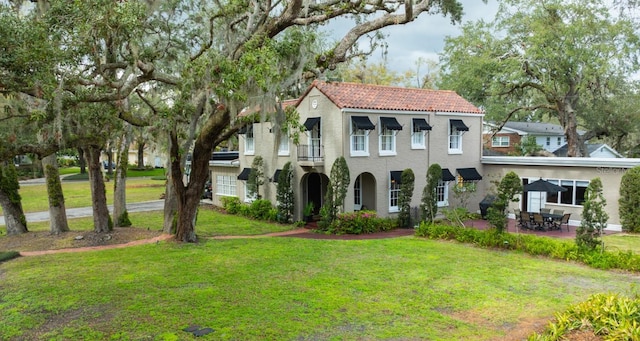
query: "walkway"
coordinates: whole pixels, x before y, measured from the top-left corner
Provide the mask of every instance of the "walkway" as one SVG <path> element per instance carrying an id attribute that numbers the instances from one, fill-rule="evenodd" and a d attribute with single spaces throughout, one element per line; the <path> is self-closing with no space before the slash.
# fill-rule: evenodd
<path id="1" fill-rule="evenodd" d="M 151 201 L 134 203 L 127 203 L 127 210 L 130 214 L 131 212 L 156 211 L 163 210 L 164 206 L 164 200 L 155 200 Z M 67 219 L 86 217 L 93 217 L 93 207 L 82 207 L 80 208 L 66 208 Z M 48 210 L 43 212 L 33 212 L 25 214 L 28 223 L 31 222 L 36 222 L 49 221 L 49 214 Z M 0 216 L 0 226 L 6 225 L 5 224 L 4 216 Z M 113 213 L 113 205 L 108 206 L 110 212 Z"/>

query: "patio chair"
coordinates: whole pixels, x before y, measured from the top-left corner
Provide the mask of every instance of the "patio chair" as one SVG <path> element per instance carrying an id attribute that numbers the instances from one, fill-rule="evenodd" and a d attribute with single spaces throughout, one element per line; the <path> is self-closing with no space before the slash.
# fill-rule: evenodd
<path id="1" fill-rule="evenodd" d="M 564 214 L 564 210 L 556 209 L 554 209 L 552 213 L 555 215 L 562 215 Z"/>
<path id="2" fill-rule="evenodd" d="M 567 213 L 568 214 L 563 214 L 563 217 L 558 221 L 554 222 L 554 226 L 558 226 L 557 227 L 560 231 L 562 226 L 564 223 L 567 227 L 567 231 L 570 231 L 569 225 L 568 225 L 570 217 L 571 214 Z"/>
<path id="3" fill-rule="evenodd" d="M 545 230 L 545 221 L 543 217 L 540 213 L 534 213 L 533 216 L 533 220 L 536 229 Z"/>
<path id="4" fill-rule="evenodd" d="M 519 226 L 523 227 L 523 228 L 527 229 L 531 228 L 530 221 L 531 223 L 531 218 L 528 212 L 521 212 L 519 216 L 515 217 L 518 219 Z"/>
<path id="5" fill-rule="evenodd" d="M 551 209 L 547 208 L 541 208 L 540 211 L 540 213 L 544 213 L 546 214 L 551 213 Z"/>

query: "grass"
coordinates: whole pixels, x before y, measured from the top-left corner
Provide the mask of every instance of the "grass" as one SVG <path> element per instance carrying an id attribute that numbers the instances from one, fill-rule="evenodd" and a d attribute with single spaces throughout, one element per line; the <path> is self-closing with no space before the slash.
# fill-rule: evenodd
<path id="1" fill-rule="evenodd" d="M 153 178 L 158 180 L 162 180 L 166 179 L 165 170 L 159 168 L 157 169 L 128 169 L 127 174 L 127 178 L 138 177 L 148 177 Z M 79 173 L 79 168 L 70 166 L 71 170 L 64 173 L 61 172 L 60 174 L 69 174 L 62 180 L 65 181 L 84 180 L 88 180 L 88 173 L 82 174 Z"/>
<path id="2" fill-rule="evenodd" d="M 200 237 L 208 237 L 228 235 L 244 236 L 249 235 L 257 235 L 290 230 L 294 228 L 292 225 L 285 225 L 272 223 L 268 223 L 225 214 L 211 209 L 200 209 L 198 213 L 196 232 Z M 161 211 L 151 211 L 147 212 L 135 212 L 129 213 L 129 217 L 132 222 L 132 226 L 136 228 L 148 228 L 160 230 L 163 224 L 163 215 Z M 84 218 L 76 218 L 67 220 L 71 231 L 87 231 L 93 229 L 93 217 L 86 217 Z M 49 230 L 49 222 L 32 222 L 28 224 L 29 231 L 33 232 Z"/>
<path id="3" fill-rule="evenodd" d="M 127 202 L 139 202 L 153 200 L 158 200 L 165 189 L 165 182 L 146 178 L 127 178 Z M 22 203 L 25 213 L 31 212 L 48 211 L 48 199 L 45 184 L 37 184 L 35 185 L 22 185 L 19 191 L 22 198 Z M 87 207 L 92 205 L 89 183 L 88 181 L 82 181 L 80 182 L 63 182 L 62 186 L 65 199 L 65 204 L 66 208 L 82 207 Z M 113 202 L 113 182 L 105 182 L 108 205 Z"/>
<path id="4" fill-rule="evenodd" d="M 621 233 L 619 234 L 608 235 L 603 237 L 604 244 L 606 249 L 612 251 L 632 251 L 633 253 L 640 254 L 640 234 L 633 234 Z"/>
<path id="5" fill-rule="evenodd" d="M 510 252 L 489 251 L 454 243 L 408 237 L 392 239 L 350 241 L 279 238 L 212 240 L 197 244 L 162 243 L 116 250 L 20 258 L 0 264 L 0 311 L 0 339 L 59 340 L 73 339 L 96 340 L 129 340 L 133 339 L 176 340 L 192 338 L 182 328 L 195 324 L 216 330 L 202 340 L 292 340 L 457 339 L 480 340 L 527 337 L 535 325 L 542 327 L 553 314 L 598 292 L 630 293 L 637 278 L 627 274 L 601 271 L 569 263 L 552 261 Z"/>

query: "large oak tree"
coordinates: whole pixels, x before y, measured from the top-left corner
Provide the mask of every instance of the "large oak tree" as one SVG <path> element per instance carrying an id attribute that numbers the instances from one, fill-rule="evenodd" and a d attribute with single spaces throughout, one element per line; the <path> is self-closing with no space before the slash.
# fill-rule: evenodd
<path id="1" fill-rule="evenodd" d="M 624 126 L 625 118 L 617 119 L 626 112 L 608 112 L 613 119 L 604 120 L 602 108 L 615 108 L 605 103 L 628 100 L 627 96 L 616 97 L 625 86 L 626 78 L 637 70 L 638 44 L 637 25 L 623 14 L 615 12 L 601 0 L 574 0 L 568 1 L 505 0 L 493 22 L 479 21 L 465 25 L 461 36 L 447 39 L 441 58 L 446 70 L 440 87 L 453 89 L 475 104 L 485 108 L 490 118 L 505 122 L 510 119 L 550 120 L 561 123 L 567 139 L 569 156 L 584 156 L 584 140 L 596 136 L 607 136 L 613 134 L 611 121 L 616 121 L 615 127 Z M 578 126 L 589 131 L 581 137 L 578 133 Z"/>
<path id="2" fill-rule="evenodd" d="M 359 39 L 388 26 L 407 24 L 422 15 L 439 13 L 459 22 L 463 7 L 458 1 L 444 0 L 401 1 L 397 0 L 362 0 L 274 1 L 234 0 L 205 2 L 193 0 L 159 1 L 150 0 L 142 1 L 89 0 L 84 1 L 40 0 L 36 2 L 40 11 L 29 19 L 45 28 L 46 35 L 33 42 L 35 45 L 48 39 L 56 44 L 52 52 L 47 52 L 55 67 L 44 69 L 46 83 L 21 84 L 20 77 L 11 77 L 12 90 L 52 99 L 65 108 L 90 103 L 102 103 L 113 108 L 103 114 L 116 116 L 134 125 L 162 124 L 169 137 L 171 194 L 177 201 L 176 215 L 165 214 L 165 218 L 175 222 L 177 240 L 192 242 L 196 240 L 195 227 L 196 210 L 209 174 L 208 167 L 210 156 L 215 147 L 235 134 L 244 123 L 235 116 L 245 106 L 259 104 L 264 110 L 272 110 L 280 94 L 288 93 L 291 87 L 298 88 L 305 78 L 317 76 L 362 52 L 358 46 Z M 316 27 L 341 17 L 355 17 L 353 27 L 332 45 L 317 53 Z M 127 99 L 135 94 L 151 107 L 150 115 L 137 116 L 126 107 Z M 188 152 L 192 154 L 189 181 L 184 181 L 183 162 Z M 183 143 L 193 135 L 193 144 Z"/>

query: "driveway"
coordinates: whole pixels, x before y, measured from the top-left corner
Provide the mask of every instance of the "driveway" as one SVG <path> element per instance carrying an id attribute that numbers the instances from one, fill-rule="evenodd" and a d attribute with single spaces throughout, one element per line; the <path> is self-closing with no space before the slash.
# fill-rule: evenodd
<path id="1" fill-rule="evenodd" d="M 127 211 L 130 213 L 134 212 L 153 211 L 163 210 L 164 206 L 164 199 L 144 202 L 132 203 L 127 204 Z M 70 208 L 66 209 L 67 219 L 85 217 L 93 217 L 93 211 L 92 207 L 83 207 L 81 208 Z M 25 213 L 27 222 L 36 222 L 49 221 L 49 211 L 39 212 Z M 0 225 L 5 225 L 5 221 L 3 216 L 0 216 Z M 113 213 L 113 206 L 109 204 L 109 211 Z"/>

